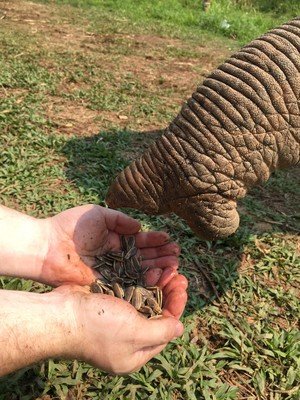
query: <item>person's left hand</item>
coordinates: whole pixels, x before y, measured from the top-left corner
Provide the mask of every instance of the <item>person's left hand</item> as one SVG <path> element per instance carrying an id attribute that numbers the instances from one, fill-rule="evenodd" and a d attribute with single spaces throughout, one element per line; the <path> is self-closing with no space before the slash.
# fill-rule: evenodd
<path id="1" fill-rule="evenodd" d="M 140 232 L 140 222 L 118 211 L 95 205 L 84 205 L 67 210 L 44 221 L 51 226 L 49 230 L 50 234 L 48 251 L 44 261 L 39 280 L 53 286 L 72 283 L 82 285 L 90 285 L 98 274 L 91 267 L 96 264 L 95 256 L 99 256 L 108 252 L 120 250 L 120 235 L 135 235 L 138 256 L 143 257 L 142 266 L 151 267 L 146 274 L 147 285 L 155 285 L 159 280 L 163 284 L 175 276 L 177 272 L 180 249 L 176 243 L 169 241 L 169 235 L 164 232 Z"/>
<path id="2" fill-rule="evenodd" d="M 59 353 L 66 358 L 83 360 L 100 369 L 115 374 L 127 374 L 139 369 L 149 360 L 163 350 L 170 341 L 182 335 L 183 331 L 183 324 L 178 320 L 183 312 L 187 301 L 187 279 L 181 275 L 177 275 L 167 282 L 160 284 L 164 297 L 162 315 L 154 319 L 148 319 L 143 316 L 129 303 L 113 296 L 96 293 L 89 293 L 89 288 L 85 286 L 70 285 L 62 286 L 52 291 L 48 297 L 52 295 L 55 302 L 62 311 L 58 317 L 64 322 L 59 324 L 67 327 L 63 335 L 63 347 Z"/>

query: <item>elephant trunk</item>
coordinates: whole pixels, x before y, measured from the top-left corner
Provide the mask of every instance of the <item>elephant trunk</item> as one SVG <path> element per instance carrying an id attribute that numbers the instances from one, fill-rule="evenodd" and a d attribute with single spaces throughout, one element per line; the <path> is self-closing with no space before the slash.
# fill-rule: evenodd
<path id="1" fill-rule="evenodd" d="M 163 196 L 163 187 L 164 181 L 162 173 L 164 166 L 164 162 L 160 154 L 156 145 L 153 143 L 149 150 L 139 159 L 134 161 L 119 174 L 109 189 L 106 199 L 106 203 L 112 208 L 121 207 L 125 207 L 143 210 L 144 211 L 150 214 L 157 214 L 162 213 L 161 200 Z"/>
<path id="2" fill-rule="evenodd" d="M 238 228 L 239 218 L 236 209 L 236 200 L 244 196 L 252 186 L 266 181 L 274 169 L 296 165 L 299 161 L 300 125 L 299 101 L 300 97 L 300 19 L 296 19 L 267 33 L 243 48 L 212 73 L 194 93 L 165 132 L 140 159 L 134 162 L 120 174 L 110 188 L 107 199 L 108 205 L 112 207 L 130 207 L 140 209 L 151 214 L 174 212 L 186 220 L 190 226 L 198 235 L 207 239 L 215 239 L 228 236 Z"/>
<path id="3" fill-rule="evenodd" d="M 182 143 L 179 137 L 180 128 L 176 125 L 170 125 L 169 129 L 160 137 L 140 159 L 134 161 L 119 174 L 109 189 L 106 199 L 108 206 L 113 208 L 122 207 L 138 209 L 150 214 L 162 214 L 173 212 L 185 219 L 194 232 L 200 237 L 207 239 L 214 239 L 227 236 L 234 232 L 239 224 L 239 218 L 236 208 L 236 201 L 225 195 L 218 193 L 217 180 L 223 180 L 223 186 L 219 183 L 224 192 L 235 189 L 235 195 L 241 197 L 245 189 L 233 183 L 228 185 L 226 176 L 233 176 L 233 168 L 230 162 L 223 163 L 223 172 L 219 173 L 220 154 L 216 153 L 217 158 L 208 157 L 203 151 L 199 143 L 190 144 L 188 150 L 186 147 L 187 143 Z"/>

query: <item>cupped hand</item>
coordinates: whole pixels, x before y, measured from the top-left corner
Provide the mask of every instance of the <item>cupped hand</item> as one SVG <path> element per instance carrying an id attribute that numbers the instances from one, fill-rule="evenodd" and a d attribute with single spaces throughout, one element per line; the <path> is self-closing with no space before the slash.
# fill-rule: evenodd
<path id="1" fill-rule="evenodd" d="M 164 298 L 163 316 L 156 319 L 147 319 L 137 312 L 132 305 L 123 300 L 107 295 L 89 293 L 88 287 L 68 285 L 60 287 L 53 292 L 59 292 L 73 299 L 73 305 L 75 325 L 72 330 L 75 341 L 69 351 L 68 357 L 81 359 L 101 369 L 114 374 L 127 374 L 139 369 L 153 357 L 163 350 L 170 341 L 180 336 L 183 332 L 183 325 L 178 320 L 184 309 L 187 299 L 186 289 L 188 283 L 182 275 L 174 274 L 166 274 L 161 283 Z"/>
<path id="2" fill-rule="evenodd" d="M 97 273 L 91 267 L 96 264 L 95 256 L 99 256 L 108 252 L 120 250 L 120 235 L 135 235 L 138 254 L 143 260 L 141 265 L 151 267 L 146 276 L 149 284 L 156 284 L 164 269 L 169 268 L 175 271 L 178 267 L 179 246 L 175 243 L 170 243 L 168 234 L 164 232 L 140 232 L 140 222 L 118 211 L 95 205 L 84 205 L 67 210 L 44 221 L 50 226 L 50 234 L 48 250 L 41 272 L 40 281 L 55 286 L 71 283 L 71 284 L 88 285 L 93 282 Z"/>

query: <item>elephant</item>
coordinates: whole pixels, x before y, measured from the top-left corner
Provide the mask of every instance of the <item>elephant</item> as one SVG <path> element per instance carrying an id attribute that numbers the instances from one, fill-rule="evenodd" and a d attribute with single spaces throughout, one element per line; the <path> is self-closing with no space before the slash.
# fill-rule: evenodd
<path id="1" fill-rule="evenodd" d="M 156 141 L 154 141 L 143 155 L 134 161 L 119 174 L 109 188 L 106 198 L 108 206 L 114 208 L 122 207 L 137 209 L 151 215 L 174 213 L 185 220 L 196 235 L 206 240 L 216 240 L 233 234 L 239 226 L 239 216 L 237 210 L 237 200 L 243 198 L 252 186 L 265 183 L 275 169 L 293 166 L 299 163 L 300 121 L 300 55 L 300 16 L 266 33 L 240 49 L 209 75 L 186 102 L 179 113 Z"/>

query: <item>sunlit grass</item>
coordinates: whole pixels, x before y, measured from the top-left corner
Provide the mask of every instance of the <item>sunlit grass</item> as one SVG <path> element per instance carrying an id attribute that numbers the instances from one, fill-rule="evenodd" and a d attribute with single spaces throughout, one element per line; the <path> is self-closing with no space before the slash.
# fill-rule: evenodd
<path id="1" fill-rule="evenodd" d="M 227 239 L 213 243 L 200 241 L 177 216 L 149 216 L 130 210 L 125 211 L 141 220 L 145 229 L 164 229 L 182 246 L 181 272 L 189 278 L 189 301 L 183 319 L 185 330 L 183 337 L 169 344 L 164 352 L 136 373 L 123 377 L 113 377 L 83 363 L 51 360 L 0 379 L 0 400 L 14 400 L 49 399 L 151 399 L 182 400 L 277 399 L 298 400 L 300 393 L 299 289 L 300 285 L 299 244 L 299 174 L 291 171 L 277 172 L 266 185 L 253 191 L 241 203 L 241 225 L 236 234 Z M 95 203 L 103 205 L 107 189 L 114 176 L 147 147 L 156 135 L 140 133 L 144 124 L 155 124 L 159 128 L 164 127 L 179 106 L 172 101 L 182 93 L 174 84 L 166 90 L 159 80 L 147 84 L 140 78 L 117 68 L 125 54 L 133 63 L 149 54 L 157 56 L 158 50 L 148 47 L 133 49 L 130 37 L 120 38 L 120 31 L 145 32 L 152 38 L 160 30 L 173 36 L 177 34 L 176 23 L 184 34 L 177 47 L 164 48 L 161 63 L 168 61 L 171 66 L 178 55 L 180 62 L 202 55 L 194 47 L 196 36 L 209 31 L 211 36 L 224 34 L 216 28 L 227 3 L 214 2 L 207 15 L 198 9 L 198 2 L 182 1 L 150 2 L 131 2 L 97 2 L 97 12 L 85 2 L 84 16 L 89 18 L 88 33 L 112 35 L 113 27 L 120 29 L 103 53 L 98 47 L 90 52 L 80 49 L 45 47 L 43 34 L 33 37 L 26 24 L 22 27 L 4 23 L 0 28 L 0 132 L 0 203 L 39 217 L 44 217 L 83 203 Z M 53 117 L 49 117 L 46 106 L 56 101 L 62 106 L 72 105 L 99 112 L 98 129 L 94 135 L 85 135 L 85 131 L 65 133 Z M 44 285 L 18 279 L 0 278 L 1 288 L 42 292 L 50 289 Z M 67 18 L 71 27 L 80 25 L 82 20 L 74 18 L 79 9 L 51 6 L 58 24 Z M 239 33 L 238 40 L 244 40 L 247 27 L 237 23 L 240 10 L 237 6 L 232 25 Z M 118 115 L 120 110 L 133 120 L 123 128 Z M 208 24 L 199 31 L 197 12 Z M 249 19 L 252 23 L 262 12 L 256 2 L 256 11 Z M 114 117 L 113 121 L 100 119 L 105 112 Z M 222 17 L 229 21 L 232 4 Z M 286 16 L 282 15 L 272 19 L 271 26 Z M 274 9 L 269 9 L 264 23 L 268 24 L 269 18 Z M 104 25 L 100 14 L 111 19 Z M 159 67 L 159 63 L 151 65 L 152 71 Z M 153 26 L 160 20 L 161 28 Z M 248 35 L 255 35 L 256 27 Z M 179 68 L 172 73 L 181 73 Z"/>

